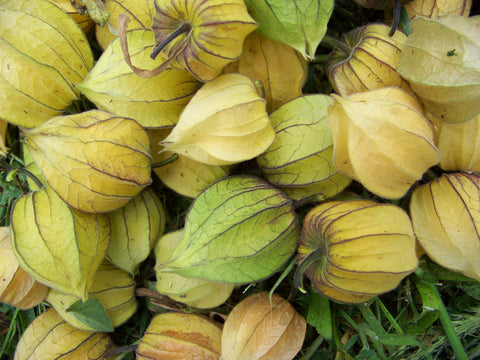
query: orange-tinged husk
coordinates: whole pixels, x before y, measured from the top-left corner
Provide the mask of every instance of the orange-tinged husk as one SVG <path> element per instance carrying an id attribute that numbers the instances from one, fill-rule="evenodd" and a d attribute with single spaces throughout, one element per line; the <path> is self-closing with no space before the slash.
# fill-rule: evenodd
<path id="1" fill-rule="evenodd" d="M 0 302 L 11 305 L 23 310 L 31 308 L 41 303 L 47 294 L 49 288 L 41 283 L 37 282 L 34 278 L 21 268 L 12 250 L 9 227 L 0 227 Z"/>
<path id="2" fill-rule="evenodd" d="M 0 120 L 0 156 L 1 156 L 5 157 L 8 151 L 8 149 L 6 146 L 6 135 L 7 131 L 8 123 L 1 119 Z"/>
<path id="3" fill-rule="evenodd" d="M 354 94 L 347 97 L 341 97 L 333 95 L 336 101 L 328 108 L 328 117 L 334 143 L 334 158 L 335 164 L 339 171 L 358 181 L 370 191 L 384 198 L 395 199 L 402 198 L 416 181 L 420 180 L 425 172 L 440 161 L 440 154 L 434 143 L 434 134 L 430 121 L 424 117 L 420 104 L 411 94 L 402 89 L 394 87 L 387 87 L 379 89 Z"/>
<path id="4" fill-rule="evenodd" d="M 246 298 L 236 305 L 229 314 L 225 322 L 222 335 L 222 360 L 292 360 L 302 347 L 306 332 L 306 321 L 293 307 L 290 303 L 275 293 L 271 298 L 267 292 L 260 292 Z"/>
<path id="5" fill-rule="evenodd" d="M 203 360 L 218 360 L 220 357 L 222 331 L 220 325 L 202 316 L 194 314 L 167 312 L 155 316 L 147 328 L 136 350 L 136 360 L 149 360 L 153 359 L 164 360 L 194 359 Z"/>
<path id="6" fill-rule="evenodd" d="M 392 204 L 378 203 L 368 200 L 353 200 L 351 201 L 330 201 L 317 206 L 307 213 L 299 242 L 297 279 L 300 280 L 304 272 L 318 291 L 333 300 L 344 303 L 357 303 L 371 299 L 378 295 L 392 290 L 397 287 L 400 281 L 416 269 L 418 262 L 412 225 L 407 213 L 402 209 Z"/>
<path id="7" fill-rule="evenodd" d="M 248 35 L 245 39 L 242 57 L 238 60 L 227 65 L 224 71 L 226 73 L 234 72 L 246 75 L 254 82 L 260 81 L 263 87 L 264 95 L 267 112 L 270 113 L 281 105 L 293 99 L 302 95 L 302 88 L 305 84 L 307 76 L 307 62 L 296 50 L 291 47 L 268 38 L 255 31 Z"/>
<path id="8" fill-rule="evenodd" d="M 121 117 L 98 110 L 91 110 L 83 113 L 55 117 L 38 127 L 26 132 L 25 144 L 35 162 L 41 170 L 45 180 L 68 205 L 78 210 L 88 212 L 107 212 L 115 210 L 125 205 L 151 183 L 150 171 L 151 173 L 150 139 L 144 128 L 133 119 Z"/>
<path id="9" fill-rule="evenodd" d="M 75 359 L 79 359 L 99 360 L 106 359 L 106 353 L 116 347 L 107 333 L 93 332 L 76 329 L 63 320 L 53 308 L 49 308 L 43 313 L 35 318 L 22 335 L 18 343 L 15 351 L 14 360 L 53 360 L 62 358 Z"/>
<path id="10" fill-rule="evenodd" d="M 359 92 L 391 86 L 400 87 L 408 91 L 412 91 L 407 82 L 396 71 L 403 45 L 407 38 L 403 32 L 397 30 L 393 36 L 389 36 L 390 26 L 379 23 L 373 23 L 353 30 L 343 35 L 340 41 L 346 44 L 351 50 L 348 55 L 339 49 L 333 50 L 324 64 L 327 75 L 336 92 L 342 96 L 347 96 Z"/>
<path id="11" fill-rule="evenodd" d="M 463 274 L 480 281 L 480 264 L 478 260 L 480 255 L 480 177 L 474 173 L 459 172 L 446 174 L 427 184 L 418 187 L 413 191 L 410 203 L 410 213 L 414 229 L 418 240 L 425 252 L 433 261 L 446 268 Z"/>
<path id="12" fill-rule="evenodd" d="M 76 6 L 73 5 L 71 0 L 49 0 L 59 6 L 76 21 L 84 33 L 87 34 L 94 28 L 95 24 L 91 18 L 86 10 L 86 8 L 80 0 L 76 0 Z"/>
<path id="13" fill-rule="evenodd" d="M 431 120 L 434 125 L 435 135 L 435 141 L 441 155 L 441 159 L 439 165 L 443 170 L 452 171 L 480 172 L 480 115 L 466 122 L 458 124 L 447 123 L 427 112 L 427 118 Z"/>

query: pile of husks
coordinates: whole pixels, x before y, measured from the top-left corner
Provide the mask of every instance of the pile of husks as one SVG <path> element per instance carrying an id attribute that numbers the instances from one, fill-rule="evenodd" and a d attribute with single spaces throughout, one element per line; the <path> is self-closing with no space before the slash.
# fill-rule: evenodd
<path id="1" fill-rule="evenodd" d="M 286 277 L 292 279 L 291 299 L 302 292 L 319 293 L 335 303 L 361 304 L 396 288 L 400 282 L 417 269 L 422 254 L 441 266 L 480 281 L 480 124 L 480 16 L 469 17 L 471 1 L 413 0 L 401 9 L 409 17 L 398 30 L 382 23 L 372 23 L 344 34 L 324 65 L 335 94 L 302 94 L 309 67 L 324 36 L 334 7 L 333 0 L 274 1 L 252 0 L 116 0 L 96 1 L 0 0 L 0 113 L 3 149 L 6 124 L 21 129 L 25 169 L 31 175 L 30 191 L 16 200 L 7 226 L 0 229 L 1 272 L 0 301 L 25 310 L 45 303 L 47 309 L 28 326 L 17 346 L 15 359 L 55 359 L 68 353 L 73 358 L 103 359 L 120 354 L 109 333 L 135 315 L 138 308 L 138 288 L 151 284 L 149 291 L 177 305 L 154 316 L 136 348 L 136 359 L 295 359 L 311 326 L 289 301 L 275 293 Z M 222 313 L 224 321 L 204 316 L 226 302 L 232 294 L 276 275 L 275 287 L 249 295 Z M 184 217 L 177 217 L 167 205 L 167 194 L 176 194 L 176 199 L 193 199 Z M 102 51 L 96 60 L 85 34 L 93 32 Z M 72 113 L 72 105 L 86 98 L 94 105 Z M 154 258 L 153 275 L 141 274 L 146 260 Z"/>

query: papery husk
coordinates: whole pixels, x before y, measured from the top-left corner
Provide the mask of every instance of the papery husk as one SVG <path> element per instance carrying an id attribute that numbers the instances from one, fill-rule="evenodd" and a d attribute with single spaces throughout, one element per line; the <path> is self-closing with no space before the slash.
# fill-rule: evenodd
<path id="1" fill-rule="evenodd" d="M 453 15 L 458 15 L 468 17 L 469 15 L 472 4 L 472 0 L 413 0 L 404 5 L 404 7 L 411 21 L 416 16 L 421 16 L 433 19 L 437 18 L 440 16 L 448 14 Z"/>
<path id="2" fill-rule="evenodd" d="M 79 96 L 73 88 L 73 84 L 82 80 L 93 65 L 93 55 L 85 35 L 74 20 L 59 7 L 47 0 L 1 0 L 0 5 L 0 55 L 2 63 L 2 76 L 0 80 L 0 90 L 5 100 L 0 105 L 0 118 L 10 123 L 27 128 L 38 126 L 50 118 L 62 113 Z M 41 79 L 41 81 L 32 81 L 32 79 Z"/>
<path id="3" fill-rule="evenodd" d="M 107 254 L 107 259 L 121 269 L 133 275 L 138 273 L 138 268 L 141 262 L 145 260 L 151 252 L 157 239 L 164 233 L 166 222 L 166 215 L 162 202 L 152 187 L 148 187 L 124 206 L 117 210 L 109 213 L 112 230 L 112 235 Z"/>
<path id="4" fill-rule="evenodd" d="M 281 106 L 269 116 L 276 134 L 273 144 L 262 154 L 256 158 L 265 179 L 283 191 L 292 199 L 296 201 L 308 199 L 312 201 L 324 200 L 339 193 L 349 185 L 351 181 L 349 177 L 339 173 L 334 164 L 333 153 L 333 141 L 330 130 L 327 115 L 327 108 L 333 101 L 332 97 L 322 94 L 299 97 Z"/>
<path id="5" fill-rule="evenodd" d="M 83 3 L 79 0 L 75 0 L 76 6 L 73 5 L 71 0 L 49 0 L 59 6 L 76 21 L 84 33 L 87 34 L 94 28 L 95 24 L 91 18 L 86 10 L 86 8 Z"/>
<path id="6" fill-rule="evenodd" d="M 418 240 L 427 255 L 438 264 L 446 268 L 470 277 L 480 281 L 480 264 L 478 260 L 480 253 L 479 229 L 480 225 L 480 178 L 477 174 L 460 172 L 441 175 L 441 177 L 427 184 L 418 187 L 413 191 L 410 203 L 410 213 L 414 229 Z"/>
<path id="7" fill-rule="evenodd" d="M 151 171 L 150 140 L 144 128 L 133 119 L 120 117 L 100 110 L 91 110 L 83 113 L 55 117 L 42 125 L 25 133 L 25 144 L 34 160 L 40 169 L 46 181 L 68 205 L 80 211 L 97 213 L 113 211 L 125 205 L 151 183 Z"/>
<path id="8" fill-rule="evenodd" d="M 451 124 L 441 120 L 428 113 L 426 117 L 434 123 L 435 135 L 435 141 L 441 155 L 441 159 L 439 165 L 440 168 L 446 171 L 451 171 L 480 172 L 480 115 L 466 122 L 458 124 Z"/>
<path id="9" fill-rule="evenodd" d="M 75 86 L 101 110 L 109 112 L 116 115 L 135 119 L 144 127 L 170 127 L 176 124 L 183 109 L 200 86 L 199 82 L 188 72 L 184 70 L 167 69 L 157 76 L 148 78 L 141 78 L 136 75 L 124 59 L 119 39 L 115 38 L 109 45 L 84 80 Z M 161 64 L 161 59 L 153 60 L 149 56 L 155 43 L 153 31 L 147 29 L 129 31 L 126 35 L 133 64 L 144 69 L 152 69 Z"/>
<path id="10" fill-rule="evenodd" d="M 435 19 L 417 17 L 411 21 L 412 32 L 405 43 L 397 69 L 400 75 L 408 81 L 412 89 L 421 100 L 427 112 L 449 123 L 462 123 L 480 115 L 480 63 L 478 59 L 480 55 L 480 16 L 466 18 L 462 16 L 445 15 Z"/>
<path id="11" fill-rule="evenodd" d="M 208 187 L 193 201 L 185 220 L 184 234 L 169 260 L 156 266 L 156 271 L 167 271 L 187 277 L 238 284 L 250 283 L 267 278 L 279 270 L 295 252 L 299 233 L 299 224 L 292 202 L 280 191 L 264 180 L 253 176 L 237 176 L 223 178 Z"/>
<path id="12" fill-rule="evenodd" d="M 136 360 L 156 359 L 169 360 L 194 359 L 197 360 L 216 360 L 220 359 L 222 330 L 220 325 L 202 316 L 194 314 L 167 312 L 155 316 L 147 328 L 136 350 Z"/>
<path id="13" fill-rule="evenodd" d="M 404 90 L 394 87 L 387 87 L 380 89 L 357 93 L 344 98 L 333 94 L 336 101 L 328 108 L 328 117 L 334 143 L 334 156 L 335 164 L 340 172 L 360 182 L 365 188 L 379 196 L 390 199 L 402 198 L 416 181 L 420 180 L 425 172 L 440 161 L 440 154 L 434 143 L 434 135 L 431 123 L 424 116 L 421 107 L 416 98 Z"/>
<path id="14" fill-rule="evenodd" d="M 389 36 L 390 26 L 379 23 L 373 23 L 354 29 L 342 35 L 341 42 L 345 43 L 351 50 L 348 55 L 339 49 L 334 49 L 324 63 L 326 73 L 335 91 L 342 96 L 347 96 L 359 92 L 391 86 L 395 86 L 411 91 L 407 82 L 396 71 L 402 49 L 407 37 L 402 31 L 396 31 L 393 36 Z"/>
<path id="15" fill-rule="evenodd" d="M 127 30 L 142 29 L 150 29 L 153 19 L 155 13 L 154 0 L 105 0 L 104 2 L 105 8 L 109 15 L 110 15 L 107 23 L 103 26 L 95 25 L 95 33 L 96 39 L 102 49 L 105 50 L 112 40 L 118 37 L 118 19 L 120 14 L 126 14 L 130 19 Z"/>
<path id="16" fill-rule="evenodd" d="M 222 75 L 207 83 L 194 95 L 181 114 L 178 122 L 169 135 L 161 143 L 164 147 L 164 151 L 170 151 L 210 165 L 228 165 L 252 159 L 264 152 L 273 142 L 275 134 L 265 108 L 265 100 L 259 96 L 252 81 L 243 75 L 230 73 Z"/>
<path id="17" fill-rule="evenodd" d="M 1 119 L 0 120 L 0 156 L 6 157 L 8 150 L 7 146 L 6 145 L 6 135 L 7 131 L 8 123 Z"/>
<path id="18" fill-rule="evenodd" d="M 88 299 L 97 299 L 104 307 L 110 319 L 112 327 L 117 327 L 122 324 L 135 314 L 137 307 L 137 303 L 135 295 L 135 281 L 131 275 L 108 262 L 104 261 L 99 267 L 94 276 L 93 281 L 88 290 Z M 79 298 L 73 295 L 64 293 L 51 288 L 45 300 L 53 306 L 60 316 L 72 326 L 78 329 L 89 331 L 95 331 L 96 329 L 91 327 L 78 319 L 72 312 L 68 311 L 69 307 L 76 302 Z"/>
<path id="19" fill-rule="evenodd" d="M 274 40 L 268 38 L 255 31 L 250 34 L 245 38 L 242 57 L 238 60 L 227 65 L 224 70 L 224 73 L 239 73 L 248 76 L 253 82 L 260 81 L 263 87 L 264 95 L 267 112 L 270 113 L 281 105 L 293 99 L 302 95 L 302 89 L 305 84 L 307 77 L 307 62 L 296 50 L 291 47 Z"/>
<path id="20" fill-rule="evenodd" d="M 57 290 L 75 295 L 83 300 L 87 299 L 87 290 L 91 285 L 95 273 L 105 256 L 110 238 L 110 224 L 107 214 L 90 214 L 74 210 L 61 200 L 50 187 L 45 187 L 37 191 L 20 197 L 13 206 L 11 218 L 11 238 L 13 251 L 21 267 L 38 281 Z"/>
<path id="21" fill-rule="evenodd" d="M 332 201 L 321 204 L 310 210 L 305 217 L 298 250 L 297 286 L 304 272 L 318 292 L 337 302 L 354 304 L 363 302 L 396 288 L 402 279 L 414 271 L 418 264 L 413 228 L 407 213 L 399 207 L 388 203 L 376 203 L 370 200 L 354 200 L 350 201 Z"/>
<path id="22" fill-rule="evenodd" d="M 34 191 L 39 189 L 47 184 L 44 178 L 40 169 L 34 161 L 27 148 L 23 142 L 22 142 L 21 146 L 23 155 L 24 165 L 24 169 L 30 172 L 43 186 L 39 186 L 41 185 L 31 177 L 27 177 L 27 181 L 30 191 Z"/>
<path id="23" fill-rule="evenodd" d="M 21 268 L 12 250 L 9 227 L 0 227 L 0 302 L 8 304 L 22 310 L 33 308 L 43 301 L 49 289 L 48 287 L 38 282 L 30 275 Z"/>
<path id="24" fill-rule="evenodd" d="M 220 0 L 195 1 L 173 0 L 155 0 L 155 6 L 156 10 L 152 26 L 157 46 L 166 41 L 168 37 L 184 24 L 189 28 L 177 37 L 162 50 L 168 59 L 165 64 L 169 64 L 175 68 L 190 71 L 199 81 L 210 81 L 219 75 L 227 64 L 241 57 L 243 47 L 243 43 L 246 36 L 257 28 L 257 23 L 250 17 L 243 0 L 231 0 L 227 2 Z"/>
<path id="25" fill-rule="evenodd" d="M 248 297 L 236 305 L 229 314 L 225 322 L 222 334 L 222 353 L 221 360 L 292 360 L 302 347 L 306 332 L 306 321 L 293 307 L 290 303 L 275 293 L 270 299 L 268 292 L 261 292 Z"/>
<path id="26" fill-rule="evenodd" d="M 61 318 L 53 308 L 50 308 L 35 318 L 22 335 L 16 347 L 14 360 L 53 360 L 62 358 L 75 359 L 83 359 L 96 360 L 107 359 L 106 354 L 115 347 L 113 342 L 107 333 L 85 331 L 74 328 Z"/>
<path id="27" fill-rule="evenodd" d="M 156 273 L 157 280 L 155 284 L 155 290 L 161 294 L 166 295 L 174 300 L 188 305 L 195 308 L 207 309 L 219 306 L 225 302 L 230 296 L 234 288 L 234 285 L 226 283 L 209 281 L 195 278 L 190 278 L 168 272 L 168 267 L 161 270 L 157 268 Z M 161 264 L 169 260 L 179 242 L 183 236 L 184 231 L 181 229 L 174 232 L 168 233 L 160 237 L 154 250 L 155 254 L 156 264 Z"/>
<path id="28" fill-rule="evenodd" d="M 199 195 L 201 191 L 214 182 L 230 174 L 231 166 L 210 165 L 196 161 L 185 156 L 166 151 L 162 151 L 163 147 L 159 143 L 167 137 L 172 128 L 164 128 L 162 129 L 149 129 L 147 130 L 152 140 L 152 165 L 153 171 L 166 186 L 180 195 L 187 197 L 194 198 Z M 155 168 L 155 164 L 166 161 L 175 155 L 177 159 L 168 164 Z"/>

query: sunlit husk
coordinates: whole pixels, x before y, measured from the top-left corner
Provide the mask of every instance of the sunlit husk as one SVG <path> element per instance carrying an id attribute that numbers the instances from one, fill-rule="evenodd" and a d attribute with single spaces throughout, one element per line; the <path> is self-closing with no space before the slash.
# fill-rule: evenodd
<path id="1" fill-rule="evenodd" d="M 428 184 L 418 187 L 413 191 L 410 206 L 410 212 L 414 229 L 419 242 L 429 257 L 443 267 L 463 274 L 480 281 L 480 264 L 478 260 L 480 255 L 480 239 L 478 231 L 480 224 L 480 177 L 473 173 L 452 173 L 444 175 Z"/>
<path id="2" fill-rule="evenodd" d="M 478 60 L 480 53 L 480 16 L 466 18 L 462 16 L 445 15 L 435 19 L 417 17 L 411 21 L 412 32 L 405 43 L 397 69 L 400 75 L 406 79 L 413 90 L 421 100 L 426 110 L 444 121 L 451 123 L 462 123 L 480 115 L 480 64 Z M 435 34 L 435 41 L 432 41 L 431 34 Z"/>
<path id="3" fill-rule="evenodd" d="M 142 78 L 136 75 L 124 59 L 119 39 L 115 38 L 109 45 L 84 80 L 75 86 L 100 109 L 120 116 L 134 118 L 144 127 L 170 127 L 176 124 L 181 113 L 190 99 L 200 86 L 199 82 L 188 72 L 184 70 L 167 69 L 157 76 L 148 78 Z M 161 59 L 151 60 L 150 54 L 154 45 L 154 36 L 152 30 L 142 29 L 127 32 L 128 44 L 132 63 L 139 68 L 152 70 L 161 63 Z"/>
<path id="4" fill-rule="evenodd" d="M 113 342 L 107 333 L 95 332 L 89 332 L 77 329 L 73 327 L 60 317 L 54 309 L 50 308 L 40 315 L 35 318 L 22 335 L 18 343 L 15 351 L 14 360 L 53 360 L 62 358 L 75 359 L 83 359 L 96 360 L 107 359 L 106 354 L 115 347 Z"/>
<path id="5" fill-rule="evenodd" d="M 92 283 L 88 290 L 88 297 L 96 299 L 103 305 L 109 317 L 113 327 L 119 326 L 132 317 L 137 309 L 137 303 L 135 295 L 135 282 L 131 275 L 107 262 L 103 262 L 95 273 Z M 95 329 L 80 321 L 75 315 L 68 311 L 69 307 L 79 299 L 73 295 L 66 294 L 51 288 L 45 300 L 53 306 L 62 318 L 75 328 L 87 331 L 95 331 Z"/>
<path id="6" fill-rule="evenodd" d="M 334 201 L 321 204 L 309 211 L 305 219 L 299 243 L 297 277 L 305 273 L 319 292 L 333 300 L 344 303 L 357 303 L 371 299 L 378 295 L 395 289 L 401 280 L 416 269 L 418 262 L 415 245 L 415 237 L 410 219 L 404 210 L 391 204 L 378 203 L 368 200 L 353 200 L 351 201 Z"/>
<path id="7" fill-rule="evenodd" d="M 47 294 L 49 288 L 38 282 L 30 275 L 21 268 L 12 250 L 9 227 L 0 227 L 0 302 L 8 304 L 22 310 L 29 309 L 41 303 Z"/>
<path id="8" fill-rule="evenodd" d="M 281 105 L 293 99 L 302 95 L 302 88 L 305 84 L 307 76 L 307 61 L 293 48 L 277 41 L 272 40 L 264 36 L 257 32 L 252 32 L 245 39 L 242 57 L 238 60 L 227 65 L 224 72 L 227 73 L 233 72 L 242 74 L 247 76 L 254 82 L 260 81 L 263 87 L 264 95 L 267 112 L 270 113 Z"/>
<path id="9" fill-rule="evenodd" d="M 180 43 L 186 41 L 184 49 L 175 57 L 171 64 L 174 68 L 186 69 L 201 81 L 210 81 L 220 74 L 225 66 L 241 56 L 245 37 L 257 28 L 257 24 L 248 13 L 243 0 L 231 0 L 227 2 L 223 0 L 191 1 L 177 0 L 156 0 L 156 11 L 152 26 L 157 44 L 162 44 L 183 22 L 191 25 L 191 31 L 180 36 L 162 51 L 169 56 L 174 55 Z"/>
<path id="10" fill-rule="evenodd" d="M 265 100 L 259 96 L 252 81 L 242 74 L 224 74 L 204 85 L 192 98 L 183 111 L 177 124 L 169 135 L 160 143 L 165 146 L 164 151 L 170 151 L 210 165 L 227 165 L 237 163 L 254 158 L 265 151 L 273 141 L 275 134 L 265 108 Z"/>
<path id="11" fill-rule="evenodd" d="M 119 268 L 131 274 L 137 273 L 139 265 L 147 258 L 153 248 L 155 241 L 164 233 L 166 222 L 166 216 L 163 205 L 159 197 L 151 187 L 145 189 L 123 207 L 115 211 L 109 213 L 112 230 L 112 235 L 107 254 L 107 258 Z"/>
<path id="12" fill-rule="evenodd" d="M 306 332 L 306 321 L 293 307 L 290 303 L 278 295 L 273 293 L 271 300 L 268 292 L 261 292 L 248 297 L 236 305 L 229 314 L 223 328 L 222 339 L 222 360 L 289 360 L 294 359 L 302 347 Z"/>
<path id="13" fill-rule="evenodd" d="M 193 359 L 204 360 L 216 360 L 220 359 L 222 330 L 220 326 L 204 317 L 194 314 L 169 312 L 157 315 L 153 318 L 139 344 L 136 351 L 136 359 L 139 360 L 161 359 L 166 360 Z"/>
<path id="14" fill-rule="evenodd" d="M 78 0 L 75 1 L 76 7 L 73 5 L 71 0 L 49 0 L 59 6 L 73 18 L 78 24 L 84 33 L 87 34 L 94 28 L 95 24 L 91 18 L 86 10 L 82 1 Z"/>
<path id="15" fill-rule="evenodd" d="M 230 172 L 231 167 L 227 166 L 213 165 L 202 163 L 181 155 L 174 154 L 178 156 L 176 160 L 169 164 L 153 168 L 154 172 L 165 185 L 177 193 L 186 197 L 195 198 L 201 191 L 214 182 L 228 175 Z M 164 148 L 159 143 L 164 140 L 171 130 L 167 128 L 161 129 L 147 129 L 152 141 L 152 164 L 160 163 L 170 158 L 174 153 L 166 151 L 160 151 Z"/>
<path id="16" fill-rule="evenodd" d="M 70 293 L 84 300 L 87 298 L 87 290 L 93 280 L 94 275 L 106 253 L 110 236 L 110 223 L 107 215 L 83 213 L 72 209 L 58 197 L 50 187 L 45 187 L 40 190 L 20 197 L 14 204 L 11 217 L 11 233 L 12 247 L 20 266 L 39 282 L 63 292 Z"/>
<path id="17" fill-rule="evenodd" d="M 443 121 L 427 113 L 427 117 L 433 122 L 435 131 L 436 144 L 441 154 L 441 159 L 439 165 L 443 170 L 452 171 L 480 172 L 480 115 L 466 122 L 458 124 L 451 124 Z"/>
<path id="18" fill-rule="evenodd" d="M 154 14 L 155 13 L 154 0 L 105 0 L 104 2 L 105 8 L 109 15 L 108 23 L 103 26 L 95 25 L 95 33 L 97 41 L 102 49 L 106 49 L 110 42 L 118 37 L 117 27 L 118 19 L 120 14 L 126 14 L 130 19 L 127 30 L 142 29 L 148 29 L 151 27 Z"/>
<path id="19" fill-rule="evenodd" d="M 59 116 L 26 133 L 25 143 L 33 159 L 40 169 L 46 181 L 64 201 L 73 208 L 87 212 L 106 212 L 115 210 L 125 205 L 143 189 L 151 183 L 150 170 L 151 159 L 150 154 L 150 140 L 144 128 L 133 119 L 120 117 L 98 110 L 91 110 L 80 114 Z"/>
<path id="20" fill-rule="evenodd" d="M 339 173 L 334 164 L 333 155 L 333 142 L 327 118 L 327 107 L 334 101 L 330 96 L 318 94 L 300 97 L 283 105 L 271 114 L 270 118 L 275 131 L 275 138 L 273 143 L 264 153 L 257 157 L 257 161 L 266 180 L 278 187 L 294 200 L 298 201 L 307 199 L 316 200 L 323 200 L 337 194 L 350 184 L 351 180 L 348 176 Z"/>
<path id="21" fill-rule="evenodd" d="M 194 278 L 190 278 L 168 272 L 168 267 L 162 270 L 157 268 L 156 275 L 157 281 L 154 288 L 160 293 L 168 296 L 172 299 L 196 308 L 213 308 L 221 305 L 229 298 L 234 288 L 234 285 L 220 282 L 216 282 Z M 160 264 L 169 260 L 180 240 L 183 235 L 183 229 L 163 235 L 159 240 L 155 248 L 156 264 Z"/>
<path id="22" fill-rule="evenodd" d="M 0 91 L 4 100 L 0 104 L 0 118 L 13 124 L 28 128 L 38 126 L 50 118 L 63 112 L 78 97 L 72 85 L 82 80 L 93 65 L 93 55 L 86 38 L 76 22 L 59 7 L 47 0 L 1 0 L 0 5 L 0 55 L 2 63 L 2 76 L 0 80 Z M 32 79 L 43 79 L 40 81 L 32 81 Z"/>
<path id="23" fill-rule="evenodd" d="M 390 25 L 373 23 L 353 30 L 343 35 L 341 41 L 351 48 L 351 52 L 346 54 L 340 49 L 333 50 L 324 64 L 329 79 L 336 92 L 343 96 L 347 96 L 359 92 L 390 86 L 395 86 L 410 91 L 408 84 L 396 71 L 403 45 L 407 37 L 402 31 L 396 31 L 393 36 L 389 36 Z"/>
<path id="24" fill-rule="evenodd" d="M 411 21 L 416 16 L 421 16 L 434 19 L 440 16 L 448 14 L 468 17 L 469 15 L 472 4 L 472 0 L 413 0 L 405 4 L 404 7 Z"/>
<path id="25" fill-rule="evenodd" d="M 244 284 L 267 278 L 279 270 L 295 252 L 299 231 L 298 220 L 291 201 L 280 191 L 264 180 L 253 176 L 231 176 L 220 180 L 207 187 L 193 202 L 185 220 L 184 234 L 170 259 L 164 263 L 156 265 L 158 271 L 168 271 L 184 276 L 236 284 Z"/>
<path id="26" fill-rule="evenodd" d="M 370 191 L 382 197 L 396 199 L 403 197 L 409 189 L 416 181 L 420 180 L 425 172 L 440 161 L 440 154 L 434 143 L 434 134 L 430 121 L 424 117 L 420 104 L 411 94 L 399 88 L 393 87 L 388 87 L 354 94 L 344 98 L 334 95 L 336 101 L 328 108 L 328 117 L 334 143 L 334 158 L 335 164 L 339 171 L 358 181 Z"/>

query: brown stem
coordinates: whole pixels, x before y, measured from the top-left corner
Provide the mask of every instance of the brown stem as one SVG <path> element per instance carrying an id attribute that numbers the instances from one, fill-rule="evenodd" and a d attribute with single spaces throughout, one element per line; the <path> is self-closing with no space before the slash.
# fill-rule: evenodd
<path id="1" fill-rule="evenodd" d="M 389 34 L 390 37 L 394 35 L 395 32 L 398 27 L 400 21 L 401 5 L 401 0 L 395 0 L 394 7 L 394 11 L 393 16 L 394 14 L 392 25 Z"/>

